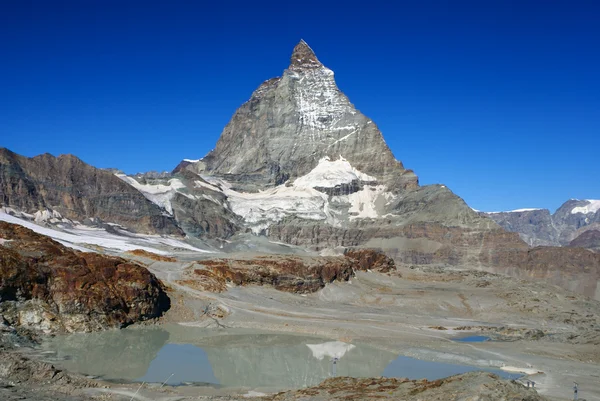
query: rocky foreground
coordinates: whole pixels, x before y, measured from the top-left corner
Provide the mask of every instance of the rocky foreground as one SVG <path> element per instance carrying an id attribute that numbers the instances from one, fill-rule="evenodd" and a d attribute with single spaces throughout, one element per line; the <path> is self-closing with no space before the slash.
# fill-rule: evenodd
<path id="1" fill-rule="evenodd" d="M 159 317 L 170 308 L 170 301 L 160 281 L 143 266 L 123 259 L 94 253 L 78 252 L 66 247 L 55 241 L 21 226 L 0 221 L 0 302 L 0 315 L 13 327 L 29 328 L 47 333 L 90 331 L 126 326 L 135 322 Z"/>
<path id="2" fill-rule="evenodd" d="M 464 374 L 434 381 L 387 378 L 357 378 L 339 377 L 328 379 L 317 386 L 309 388 L 281 393 L 271 397 L 265 397 L 264 400 L 281 401 L 301 400 L 306 401 L 386 399 L 391 400 L 437 400 L 441 401 L 460 400 L 510 400 L 529 401 L 544 400 L 535 390 L 526 388 L 522 384 L 512 381 L 502 380 L 490 373 L 478 372 Z"/>

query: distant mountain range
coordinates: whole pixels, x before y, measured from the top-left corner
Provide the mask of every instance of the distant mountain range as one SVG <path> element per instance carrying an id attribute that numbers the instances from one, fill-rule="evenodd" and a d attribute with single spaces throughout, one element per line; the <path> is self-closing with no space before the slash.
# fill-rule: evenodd
<path id="1" fill-rule="evenodd" d="M 494 212 L 480 213 L 493 220 L 505 229 L 512 232 L 517 232 L 525 242 L 532 246 L 544 245 L 561 246 L 581 246 L 597 250 L 600 246 L 598 239 L 600 235 L 600 200 L 583 200 L 571 199 L 559 207 L 553 215 L 548 209 L 522 209 L 504 212 Z"/>

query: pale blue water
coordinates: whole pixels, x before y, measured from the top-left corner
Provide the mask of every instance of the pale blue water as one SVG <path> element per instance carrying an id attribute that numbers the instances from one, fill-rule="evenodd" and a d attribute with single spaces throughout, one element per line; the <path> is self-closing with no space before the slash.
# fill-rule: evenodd
<path id="1" fill-rule="evenodd" d="M 455 338 L 454 341 L 463 342 L 482 342 L 491 341 L 490 337 L 484 336 L 466 336 L 468 337 Z"/>
<path id="2" fill-rule="evenodd" d="M 453 364 L 420 360 L 404 356 L 399 356 L 384 369 L 383 377 L 406 377 L 410 379 L 415 379 L 426 378 L 429 380 L 435 380 L 454 375 L 475 371 L 485 371 L 493 373 L 504 378 L 516 378 L 518 375 L 508 373 L 498 369 L 487 369 L 465 365 Z"/>
<path id="3" fill-rule="evenodd" d="M 406 377 L 412 379 L 426 378 L 432 380 L 466 372 L 483 369 L 470 366 L 424 361 L 402 356 L 367 345 L 358 343 L 352 345 L 341 343 L 333 346 L 331 340 L 314 337 L 234 331 L 226 332 L 179 326 L 170 326 L 130 329 L 64 336 L 58 336 L 44 344 L 43 348 L 51 354 L 52 363 L 66 370 L 100 377 L 109 380 L 132 382 L 163 383 L 174 385 L 192 383 L 212 386 L 275 390 L 305 387 L 315 385 L 332 375 L 332 351 L 319 352 L 324 349 L 339 351 L 340 347 L 345 350 L 339 357 L 336 366 L 337 376 L 368 377 Z M 499 370 L 485 369 L 504 377 L 509 375 Z"/>

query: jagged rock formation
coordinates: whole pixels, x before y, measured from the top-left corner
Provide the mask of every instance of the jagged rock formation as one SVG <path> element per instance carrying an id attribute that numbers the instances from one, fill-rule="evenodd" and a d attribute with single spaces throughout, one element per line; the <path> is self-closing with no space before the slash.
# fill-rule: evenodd
<path id="1" fill-rule="evenodd" d="M 308 174 L 324 156 L 334 160 L 341 155 L 354 167 L 365 174 L 377 177 L 379 181 L 398 191 L 415 188 L 417 184 L 417 178 L 412 171 L 404 169 L 402 163 L 397 161 L 385 143 L 381 133 L 373 122 L 356 110 L 345 95 L 337 88 L 332 71 L 321 64 L 306 42 L 302 41 L 294 48 L 290 65 L 282 76 L 265 81 L 236 112 L 224 130 L 214 150 L 200 161 L 191 165 L 197 171 L 224 178 L 237 188 L 251 191 L 260 188 L 279 185 L 287 181 Z"/>
<path id="2" fill-rule="evenodd" d="M 0 205 L 9 207 L 32 214 L 45 209 L 55 210 L 68 219 L 82 221 L 88 218 L 98 218 L 105 221 L 119 224 L 144 233 L 155 233 L 181 235 L 182 231 L 178 228 L 174 219 L 167 215 L 156 205 L 148 200 L 138 191 L 122 182 L 110 172 L 95 168 L 70 155 L 53 156 L 48 153 L 31 158 L 18 155 L 4 148 L 0 148 Z"/>
<path id="3" fill-rule="evenodd" d="M 212 185 L 196 173 L 182 169 L 175 175 L 145 175 L 127 176 L 123 174 L 116 174 L 120 179 L 137 189 L 149 200 L 161 208 L 165 214 L 172 216 L 177 223 L 187 235 L 199 238 L 214 238 L 225 239 L 230 237 L 241 229 L 241 218 L 233 213 L 229 205 L 229 200 L 219 185 Z"/>
<path id="4" fill-rule="evenodd" d="M 600 200 L 581 200 L 571 199 L 559 207 L 553 215 L 548 209 L 522 209 L 506 212 L 500 212 L 482 213 L 493 220 L 508 231 L 519 233 L 522 239 L 532 246 L 545 245 L 566 246 L 577 237 L 588 230 L 600 230 Z"/>
<path id="5" fill-rule="evenodd" d="M 202 159 L 181 161 L 173 173 L 191 172 L 198 175 L 228 198 L 224 207 L 242 218 L 239 226 L 248 228 L 257 234 L 264 234 L 275 240 L 305 246 L 315 250 L 334 247 L 363 245 L 383 226 L 384 230 L 397 231 L 397 227 L 417 222 L 429 222 L 478 230 L 498 228 L 494 223 L 471 210 L 464 202 L 443 185 L 419 187 L 417 177 L 394 157 L 375 124 L 355 109 L 348 99 L 336 86 L 332 71 L 323 65 L 305 42 L 301 41 L 294 49 L 289 67 L 282 76 L 265 81 L 236 112 L 224 130 L 214 150 Z"/>
<path id="6" fill-rule="evenodd" d="M 0 221 L 0 313 L 12 326 L 29 328 L 46 332 L 65 332 L 90 331 L 123 326 L 142 320 L 158 317 L 170 307 L 170 301 L 158 279 L 145 268 L 120 258 L 91 253 L 75 252 L 48 238 L 21 226 Z"/>
<path id="7" fill-rule="evenodd" d="M 297 293 L 308 293 L 317 291 L 333 281 L 348 281 L 356 271 L 363 271 L 370 270 L 385 273 L 396 269 L 394 261 L 381 252 L 368 249 L 353 249 L 347 251 L 344 256 L 332 257 L 317 257 L 279 256 L 275 257 L 265 256 L 252 259 L 238 258 L 214 259 L 198 262 L 203 268 L 190 271 L 181 283 L 198 289 L 216 292 L 225 291 L 228 283 L 236 285 L 269 285 L 281 291 Z"/>

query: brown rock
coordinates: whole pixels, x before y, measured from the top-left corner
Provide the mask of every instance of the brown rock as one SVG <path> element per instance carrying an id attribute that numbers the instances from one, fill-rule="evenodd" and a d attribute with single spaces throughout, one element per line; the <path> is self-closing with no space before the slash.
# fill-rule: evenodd
<path id="1" fill-rule="evenodd" d="M 97 330 L 112 327 L 121 327 L 142 320 L 158 317 L 170 307 L 170 302 L 161 282 L 144 267 L 117 257 L 111 257 L 93 253 L 84 253 L 73 251 L 46 237 L 21 226 L 0 221 L 0 237 L 11 240 L 0 246 L 0 310 L 11 325 L 28 327 L 49 332 L 64 331 L 68 332 Z"/>
<path id="2" fill-rule="evenodd" d="M 385 273 L 395 269 L 394 261 L 380 251 L 368 249 L 347 250 L 345 256 L 335 257 L 318 257 L 304 258 L 297 256 L 266 256 L 249 259 L 217 259 L 198 261 L 205 268 L 193 270 L 182 283 L 202 290 L 220 292 L 226 290 L 226 283 L 231 283 L 237 285 L 269 285 L 281 291 L 300 293 L 308 293 L 317 291 L 333 281 L 348 281 L 356 271 L 362 271 L 371 270 Z"/>

